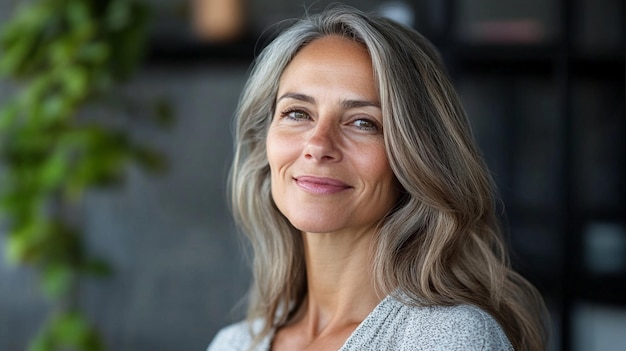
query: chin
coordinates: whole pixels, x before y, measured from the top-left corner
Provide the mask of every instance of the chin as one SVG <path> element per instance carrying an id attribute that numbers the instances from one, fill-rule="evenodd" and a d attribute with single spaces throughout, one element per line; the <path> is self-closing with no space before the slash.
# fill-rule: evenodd
<path id="1" fill-rule="evenodd" d="M 332 219 L 316 217 L 317 218 L 310 218 L 313 216 L 305 216 L 308 218 L 299 218 L 292 216 L 287 216 L 288 221 L 298 230 L 303 232 L 314 233 L 325 233 L 334 232 L 342 229 L 345 227 L 336 221 L 336 215 Z"/>
<path id="2" fill-rule="evenodd" d="M 313 233 L 325 233 L 334 232 L 342 228 L 336 226 L 326 225 L 322 225 L 319 223 L 297 223 L 291 222 L 292 225 L 297 229 L 302 232 Z"/>

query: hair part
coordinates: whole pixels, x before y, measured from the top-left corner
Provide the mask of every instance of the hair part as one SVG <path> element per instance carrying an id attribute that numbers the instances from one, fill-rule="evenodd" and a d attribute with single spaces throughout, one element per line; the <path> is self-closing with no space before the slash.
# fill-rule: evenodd
<path id="1" fill-rule="evenodd" d="M 425 38 L 415 31 L 384 18 L 368 15 L 347 7 L 335 7 L 299 21 L 276 38 L 258 57 L 243 92 L 235 120 L 235 154 L 230 176 L 232 210 L 236 221 L 251 242 L 253 253 L 253 283 L 250 296 L 249 318 L 265 320 L 264 327 L 257 335 L 257 341 L 287 322 L 304 300 L 307 288 L 302 237 L 274 205 L 270 189 L 270 172 L 265 147 L 267 132 L 272 119 L 279 80 L 285 68 L 302 47 L 320 37 L 338 35 L 360 42 L 366 47 L 371 58 L 384 119 L 384 136 L 388 159 L 402 190 L 401 200 L 380 224 L 373 251 L 373 271 L 377 288 L 384 294 L 394 294 L 408 304 L 421 305 L 473 304 L 486 310 L 500 323 L 516 350 L 539 350 L 546 346 L 546 329 L 542 322 L 545 309 L 540 295 L 534 287 L 510 268 L 495 212 L 495 188 L 473 139 L 465 113 L 437 52 Z"/>

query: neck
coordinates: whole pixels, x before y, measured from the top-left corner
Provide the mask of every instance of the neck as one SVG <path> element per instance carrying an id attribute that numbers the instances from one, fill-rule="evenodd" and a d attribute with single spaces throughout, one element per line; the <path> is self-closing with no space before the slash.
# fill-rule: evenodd
<path id="1" fill-rule="evenodd" d="M 381 300 L 376 294 L 372 276 L 371 251 L 373 236 L 373 230 L 363 233 L 330 233 L 326 234 L 310 233 L 303 233 L 307 274 L 308 295 L 302 311 L 302 322 L 309 324 L 308 328 L 313 334 L 320 333 L 326 328 L 359 323 L 368 315 Z"/>

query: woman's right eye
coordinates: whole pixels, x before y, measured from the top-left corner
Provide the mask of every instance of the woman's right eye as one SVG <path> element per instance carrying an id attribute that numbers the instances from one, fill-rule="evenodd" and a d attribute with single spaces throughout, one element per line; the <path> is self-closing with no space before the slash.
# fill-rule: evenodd
<path id="1" fill-rule="evenodd" d="M 289 110 L 282 113 L 282 116 L 285 118 L 296 121 L 306 120 L 310 119 L 310 117 L 306 112 L 299 110 Z"/>

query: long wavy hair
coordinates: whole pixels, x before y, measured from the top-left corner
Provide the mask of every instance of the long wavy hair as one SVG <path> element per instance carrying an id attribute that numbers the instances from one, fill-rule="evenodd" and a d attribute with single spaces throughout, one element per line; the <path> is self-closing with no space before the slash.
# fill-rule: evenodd
<path id="1" fill-rule="evenodd" d="M 363 44 L 371 57 L 384 120 L 384 139 L 390 165 L 403 190 L 400 200 L 381 222 L 375 239 L 373 271 L 377 288 L 383 294 L 391 294 L 411 305 L 440 305 L 473 304 L 489 312 L 501 325 L 516 350 L 543 350 L 547 341 L 542 297 L 533 286 L 510 268 L 497 218 L 493 183 L 473 139 L 465 113 L 437 52 L 427 40 L 417 32 L 387 19 L 342 6 L 331 8 L 298 21 L 278 36 L 257 58 L 240 100 L 235 122 L 235 154 L 230 176 L 232 210 L 237 223 L 250 240 L 253 251 L 253 283 L 251 289 L 248 316 L 250 320 L 263 320 L 263 327 L 257 334 L 257 341 L 289 321 L 304 301 L 307 287 L 302 237 L 274 205 L 270 190 L 270 170 L 266 154 L 266 136 L 274 111 L 279 79 L 286 66 L 300 49 L 317 38 L 333 35 L 342 36 Z"/>

